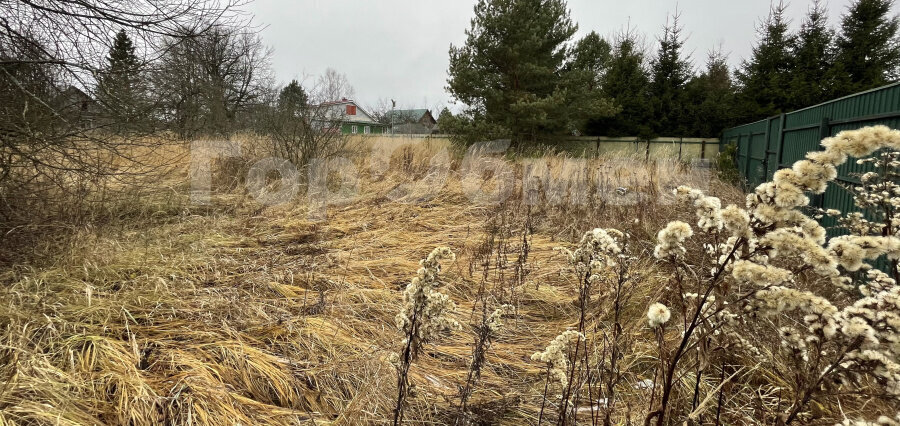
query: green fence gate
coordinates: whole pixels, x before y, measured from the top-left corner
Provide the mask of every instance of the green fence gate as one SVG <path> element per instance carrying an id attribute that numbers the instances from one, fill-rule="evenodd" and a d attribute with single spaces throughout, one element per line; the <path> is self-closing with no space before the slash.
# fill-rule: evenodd
<path id="1" fill-rule="evenodd" d="M 807 152 L 822 149 L 820 143 L 822 139 L 843 130 L 854 129 L 870 125 L 882 124 L 894 128 L 900 128 L 900 82 L 837 99 L 817 105 L 728 129 L 723 132 L 722 145 L 737 144 L 736 162 L 749 190 L 763 182 L 769 181 L 778 169 L 791 166 L 794 162 L 803 158 Z M 845 212 L 854 210 L 852 196 L 839 186 L 830 185 L 827 191 L 813 200 L 814 204 L 824 208 L 834 208 Z M 858 184 L 858 179 L 850 175 L 867 171 L 853 161 L 848 161 L 838 169 L 838 182 L 846 184 Z"/>

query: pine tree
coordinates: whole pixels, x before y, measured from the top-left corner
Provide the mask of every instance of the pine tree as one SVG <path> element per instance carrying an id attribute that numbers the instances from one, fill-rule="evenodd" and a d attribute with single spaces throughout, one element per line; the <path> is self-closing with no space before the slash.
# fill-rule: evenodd
<path id="1" fill-rule="evenodd" d="M 131 39 L 124 30 L 120 30 L 116 35 L 110 48 L 106 66 L 103 70 L 98 81 L 97 94 L 98 99 L 109 113 L 119 120 L 127 123 L 137 120 L 142 112 L 141 104 L 143 83 L 141 73 L 141 65 L 135 53 L 135 47 Z"/>
<path id="2" fill-rule="evenodd" d="M 593 108 L 583 94 L 583 90 L 571 90 L 567 85 L 578 80 L 566 77 L 567 62 L 570 52 L 569 43 L 577 28 L 570 17 L 564 0 L 479 0 L 474 9 L 475 15 L 467 32 L 467 40 L 462 47 L 451 46 L 448 85 L 447 90 L 454 97 L 468 106 L 464 116 L 476 122 L 469 128 L 510 136 L 516 141 L 534 141 L 552 134 L 570 130 L 577 116 Z"/>
<path id="3" fill-rule="evenodd" d="M 741 85 L 740 106 L 743 121 L 753 121 L 790 110 L 790 90 L 794 65 L 791 54 L 795 40 L 793 35 L 789 33 L 788 23 L 784 17 L 785 5 L 780 3 L 771 8 L 767 18 L 758 29 L 758 41 L 749 60 L 743 61 L 740 69 L 736 72 L 736 76 Z"/>
<path id="4" fill-rule="evenodd" d="M 613 100 L 615 105 L 619 110 L 618 114 L 610 118 L 590 120 L 587 127 L 591 134 L 614 136 L 636 136 L 648 139 L 654 133 L 648 123 L 650 116 L 650 106 L 647 87 L 649 83 L 649 79 L 644 61 L 645 55 L 637 35 L 634 31 L 628 29 L 618 35 L 609 67 L 603 78 L 602 93 L 607 97 Z"/>
<path id="5" fill-rule="evenodd" d="M 308 96 L 297 80 L 292 80 L 289 84 L 283 87 L 279 93 L 277 104 L 280 112 L 286 114 L 296 117 L 301 117 L 306 109 L 308 104 Z"/>
<path id="6" fill-rule="evenodd" d="M 451 111 L 445 106 L 441 111 L 436 121 L 438 126 L 440 130 L 446 132 L 444 125 L 447 121 L 453 119 L 453 115 Z"/>
<path id="7" fill-rule="evenodd" d="M 573 57 L 570 65 L 572 70 L 586 72 L 587 90 L 592 90 L 599 89 L 603 75 L 609 65 L 612 48 L 608 42 L 597 34 L 595 31 L 592 31 L 577 42 L 573 50 Z"/>
<path id="8" fill-rule="evenodd" d="M 651 63 L 650 71 L 652 79 L 650 86 L 650 98 L 652 106 L 653 128 L 656 134 L 677 135 L 683 134 L 687 130 L 685 124 L 685 86 L 692 76 L 692 66 L 689 59 L 684 57 L 682 51 L 684 41 L 681 37 L 682 28 L 678 24 L 680 15 L 676 12 L 673 16 L 671 22 L 666 23 L 662 37 L 658 39 L 659 45 L 657 54 Z"/>
<path id="9" fill-rule="evenodd" d="M 590 124 L 598 120 L 611 116 L 615 110 L 610 101 L 604 95 L 602 88 L 602 81 L 609 67 L 612 55 L 612 48 L 608 42 L 592 31 L 577 42 L 574 47 L 571 60 L 566 71 L 563 76 L 567 80 L 564 84 L 570 88 L 570 94 L 573 100 L 569 107 L 579 107 L 584 109 L 573 114 L 574 126 L 581 132 L 588 134 L 593 134 L 595 129 L 589 128 Z"/>
<path id="10" fill-rule="evenodd" d="M 900 47 L 897 40 L 898 18 L 890 15 L 893 0 L 857 0 L 849 8 L 846 14 L 842 16 L 841 32 L 837 40 L 838 53 L 836 63 L 836 69 L 838 77 L 838 87 L 836 95 L 841 96 L 880 86 L 897 78 L 900 71 Z"/>
<path id="11" fill-rule="evenodd" d="M 793 52 L 795 63 L 791 90 L 790 109 L 795 109 L 813 105 L 826 101 L 832 97 L 834 70 L 834 35 L 827 25 L 827 11 L 820 0 L 815 0 L 801 26 Z"/>

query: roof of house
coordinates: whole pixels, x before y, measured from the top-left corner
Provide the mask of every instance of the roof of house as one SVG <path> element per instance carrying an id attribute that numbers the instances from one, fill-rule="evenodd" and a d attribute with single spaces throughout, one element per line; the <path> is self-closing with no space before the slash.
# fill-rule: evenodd
<path id="1" fill-rule="evenodd" d="M 430 110 L 424 109 L 408 109 L 404 110 L 395 110 L 387 113 L 387 117 L 390 118 L 392 117 L 397 118 L 409 120 L 416 121 L 422 118 Z"/>
<path id="2" fill-rule="evenodd" d="M 83 90 L 75 86 L 69 85 L 66 88 L 59 90 L 56 96 L 56 101 L 59 107 L 69 109 L 76 108 L 82 112 L 80 113 L 89 112 L 95 113 L 104 107 L 99 102 L 88 94 Z"/>
<path id="3" fill-rule="evenodd" d="M 331 101 L 323 102 L 317 105 L 311 105 L 311 107 L 318 108 L 349 104 L 355 105 L 358 111 L 365 115 L 373 120 L 372 122 L 366 122 L 367 123 L 371 123 L 375 121 L 374 117 L 352 99 L 343 98 L 338 101 Z M 355 120 L 349 120 L 345 118 L 343 121 L 347 122 L 351 122 Z M 364 122 L 366 121 L 357 121 L 360 122 Z"/>
<path id="4" fill-rule="evenodd" d="M 355 104 L 355 101 L 351 99 L 343 98 L 341 100 L 327 101 L 323 102 L 317 106 L 337 105 L 342 104 Z"/>
<path id="5" fill-rule="evenodd" d="M 78 87 L 69 84 L 66 88 L 60 92 L 65 95 L 76 96 L 89 100 L 93 100 L 93 98 Z"/>
<path id="6" fill-rule="evenodd" d="M 314 104 L 310 106 L 319 107 L 339 105 L 350 104 L 360 106 L 353 100 L 344 98 L 340 100 L 330 101 L 326 101 L 319 104 Z"/>

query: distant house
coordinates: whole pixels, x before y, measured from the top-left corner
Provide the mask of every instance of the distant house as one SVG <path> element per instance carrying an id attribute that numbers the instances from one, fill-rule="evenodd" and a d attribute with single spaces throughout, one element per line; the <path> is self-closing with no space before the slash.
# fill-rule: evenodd
<path id="1" fill-rule="evenodd" d="M 85 128 L 92 128 L 103 115 L 104 110 L 100 104 L 88 94 L 76 87 L 70 85 L 59 92 L 55 100 L 57 110 L 68 122 L 76 124 L 80 127 Z"/>
<path id="2" fill-rule="evenodd" d="M 327 127 L 339 128 L 342 134 L 380 134 L 388 132 L 387 126 L 375 120 L 375 118 L 358 105 L 352 100 L 344 98 L 339 101 L 326 102 L 316 106 L 318 110 L 313 121 L 318 121 L 320 126 Z"/>
<path id="3" fill-rule="evenodd" d="M 410 109 L 408 110 L 396 110 L 388 113 L 386 120 L 389 120 L 393 125 L 393 133 L 398 134 L 431 134 L 435 129 L 437 122 L 429 109 Z"/>

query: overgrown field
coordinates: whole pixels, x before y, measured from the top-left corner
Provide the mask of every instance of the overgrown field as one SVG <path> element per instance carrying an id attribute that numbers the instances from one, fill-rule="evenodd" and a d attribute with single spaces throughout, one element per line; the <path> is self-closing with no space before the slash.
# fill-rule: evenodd
<path id="1" fill-rule="evenodd" d="M 705 245 L 723 245 L 726 237 L 700 233 L 694 206 L 672 195 L 678 185 L 705 188 L 725 205 L 745 206 L 745 194 L 715 178 L 715 173 L 674 161 L 606 158 L 577 161 L 550 153 L 544 156 L 551 174 L 570 177 L 568 190 L 552 192 L 546 186 L 525 184 L 527 159 L 494 156 L 484 164 L 507 163 L 516 184 L 501 203 L 474 201 L 465 188 L 491 189 L 497 173 L 461 176 L 466 163 L 451 149 L 445 183 L 433 198 L 425 196 L 429 188 L 415 186 L 401 197 L 394 196 L 399 185 L 424 179 L 436 171 L 428 162 L 446 146 L 421 141 L 382 157 L 372 153 L 373 142 L 362 141 L 349 159 L 360 169 L 358 189 L 328 205 L 325 219 L 314 213 L 304 190 L 287 204 L 264 206 L 247 194 L 241 178 L 247 168 L 220 161 L 209 205 L 191 203 L 186 156 L 166 178 L 147 182 L 142 196 L 108 201 L 127 213 L 108 223 L 61 229 L 15 230 L 6 238 L 18 242 L 0 270 L 0 424 L 390 424 L 398 406 L 398 369 L 408 338 L 396 319 L 401 309 L 417 307 L 403 295 L 424 259 L 437 247 L 448 247 L 456 256 L 442 260 L 434 291 L 448 295 L 456 308 L 442 313 L 460 325 L 437 328 L 407 366 L 409 389 L 402 399 L 404 422 L 510 424 L 560 423 L 641 424 L 658 421 L 664 380 L 693 311 L 683 294 L 697 291 L 713 264 L 705 263 Z M 808 365 L 783 353 L 781 342 L 763 326 L 740 329 L 746 345 L 761 353 L 757 359 L 719 341 L 715 326 L 703 324 L 675 373 L 664 420 L 702 424 L 834 424 L 847 419 L 893 417 L 897 410 L 879 378 L 856 373 L 844 384 L 818 382 L 793 418 L 788 418 L 797 394 L 807 390 L 795 383 Z M 622 255 L 591 258 L 586 269 L 557 248 L 584 249 L 582 235 L 595 228 L 620 230 L 613 235 Z M 690 223 L 697 235 L 678 260 L 691 268 L 674 265 L 658 252 L 658 232 L 675 219 Z M 532 358 L 567 329 L 583 333 L 572 342 L 560 341 L 567 366 Z M 801 268 L 790 279 L 798 289 L 813 290 L 823 284 L 810 268 Z M 671 308 L 672 322 L 661 327 L 648 322 L 648 308 L 659 301 Z M 787 310 L 763 321 L 777 329 L 804 322 Z M 717 310 L 729 294 L 744 294 L 741 283 L 707 292 L 718 296 Z M 845 305 L 855 300 L 829 288 L 829 298 Z M 487 329 L 491 313 L 504 305 L 502 321 Z M 387 170 L 375 174 L 366 164 L 381 157 Z M 479 373 L 472 373 L 473 353 L 484 349 Z M 25 232 L 40 232 L 40 239 L 15 238 Z"/>

